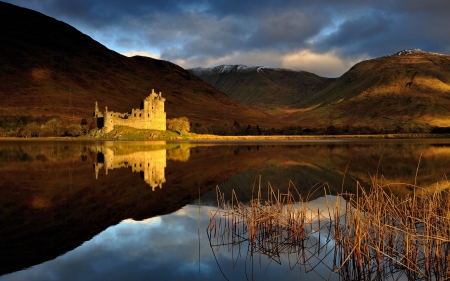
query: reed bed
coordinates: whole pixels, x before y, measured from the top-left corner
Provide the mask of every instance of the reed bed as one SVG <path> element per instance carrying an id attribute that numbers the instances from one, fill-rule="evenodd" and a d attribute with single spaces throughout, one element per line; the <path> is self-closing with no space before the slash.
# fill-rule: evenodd
<path id="1" fill-rule="evenodd" d="M 337 243 L 335 255 L 339 266 L 336 270 L 349 277 L 367 280 L 382 279 L 393 273 L 400 272 L 404 274 L 411 280 L 450 280 L 450 265 L 448 256 L 450 249 L 450 218 L 449 191 L 429 192 L 417 186 L 405 184 L 405 188 L 412 188 L 415 193 L 405 198 L 400 198 L 391 193 L 388 185 L 380 185 L 374 179 L 371 188 L 367 191 L 357 182 L 357 194 L 348 195 L 348 204 L 352 207 L 346 209 L 343 225 L 340 232 L 333 238 Z"/>
<path id="2" fill-rule="evenodd" d="M 319 264 L 328 266 L 331 272 L 336 272 L 345 280 L 396 280 L 403 275 L 409 280 L 450 280 L 450 203 L 448 191 L 429 192 L 417 186 L 404 184 L 405 188 L 414 189 L 414 194 L 401 199 L 390 191 L 389 185 L 379 184 L 374 177 L 369 191 L 365 189 L 357 182 L 357 194 L 342 193 L 331 197 L 327 184 L 315 186 L 305 198 L 301 196 L 293 184 L 289 183 L 288 192 L 284 194 L 274 190 L 269 185 L 267 194 L 261 194 L 261 186 L 257 189 L 252 200 L 245 204 L 239 201 L 233 190 L 231 200 L 226 200 L 224 194 L 217 188 L 218 209 L 210 213 L 210 223 L 207 231 L 213 251 L 225 246 L 232 254 L 234 267 L 239 257 L 244 257 L 252 263 L 252 270 L 257 262 L 261 267 L 261 256 L 267 256 L 271 262 L 281 263 L 281 256 L 287 257 L 290 268 L 301 267 L 305 272 L 314 271 Z M 308 202 L 312 195 L 322 191 L 326 199 L 324 205 L 320 208 L 315 207 Z M 332 266 L 323 262 L 326 257 L 333 259 Z"/>

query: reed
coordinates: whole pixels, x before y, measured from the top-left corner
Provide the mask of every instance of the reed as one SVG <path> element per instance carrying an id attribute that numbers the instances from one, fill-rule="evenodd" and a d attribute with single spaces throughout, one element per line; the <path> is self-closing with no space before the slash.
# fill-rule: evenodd
<path id="1" fill-rule="evenodd" d="M 273 190 L 269 183 L 268 194 L 263 197 L 260 184 L 254 198 L 247 205 L 240 202 L 233 190 L 231 200 L 226 200 L 224 195 L 217 186 L 218 209 L 210 213 L 208 232 L 211 248 L 216 249 L 226 246 L 233 256 L 233 267 L 239 257 L 245 256 L 254 265 L 257 256 L 261 267 L 261 256 L 265 256 L 277 263 L 281 263 L 281 256 L 285 254 L 291 268 L 302 267 L 306 272 L 313 271 L 327 257 L 333 256 L 333 264 L 330 269 L 339 274 L 346 280 L 385 280 L 389 278 L 396 279 L 405 274 L 409 280 L 450 280 L 450 203 L 448 190 L 444 191 L 429 192 L 415 185 L 403 184 L 415 193 L 402 199 L 390 192 L 390 184 L 383 185 L 374 178 L 371 186 L 367 191 L 358 181 L 356 194 L 342 193 L 332 197 L 327 184 L 315 186 L 304 199 L 290 181 L 287 194 Z M 309 204 L 310 196 L 321 191 L 327 199 L 323 208 L 315 208 Z M 243 245 L 249 245 L 244 250 Z"/>

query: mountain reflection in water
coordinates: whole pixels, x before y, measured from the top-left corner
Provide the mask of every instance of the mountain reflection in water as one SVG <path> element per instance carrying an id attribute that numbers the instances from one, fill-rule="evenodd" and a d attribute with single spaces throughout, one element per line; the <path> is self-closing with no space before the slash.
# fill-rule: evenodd
<path id="1" fill-rule="evenodd" d="M 327 265 L 332 266 L 332 254 L 319 263 L 316 259 L 317 267 L 308 274 L 298 268 L 290 270 L 287 256 L 282 256 L 280 265 L 272 262 L 262 254 L 261 263 L 255 260 L 252 264 L 245 255 L 246 245 L 236 264 L 231 253 L 226 247 L 218 250 L 210 247 L 206 231 L 209 221 L 209 212 L 216 208 L 204 206 L 189 205 L 172 214 L 141 221 L 125 220 L 117 225 L 110 227 L 76 249 L 48 262 L 33 267 L 29 269 L 0 277 L 0 280 L 105 280 L 224 280 L 245 280 L 247 274 L 251 281 L 252 267 L 254 280 L 277 280 L 281 275 L 284 280 L 298 280 L 300 276 L 313 280 L 318 278 L 318 272 L 329 280 L 338 280 L 338 276 L 330 271 Z M 211 251 L 215 251 L 216 260 Z"/>
<path id="2" fill-rule="evenodd" d="M 0 280 L 12 280 L 14 276 L 39 276 L 36 269 L 47 273 L 47 279 L 71 280 L 57 277 L 67 271 L 79 280 L 110 279 L 108 274 L 131 280 L 141 272 L 141 280 L 148 272 L 168 277 L 160 279 L 208 279 L 208 272 L 214 272 L 211 279 L 222 279 L 217 274 L 217 266 L 205 241 L 205 228 L 209 222 L 208 207 L 201 207 L 201 251 L 199 276 L 197 224 L 198 208 L 195 215 L 188 205 L 201 196 L 201 205 L 217 206 L 215 187 L 219 185 L 222 192 L 229 195 L 233 189 L 242 202 L 250 200 L 255 181 L 261 174 L 262 190 L 267 191 L 267 182 L 276 190 L 286 191 L 290 180 L 301 194 L 306 195 L 314 184 L 327 182 L 332 193 L 344 189 L 350 192 L 355 189 L 355 180 L 367 186 L 374 174 L 387 183 L 408 182 L 431 188 L 444 188 L 449 185 L 445 177 L 450 168 L 450 141 L 358 141 L 231 143 L 167 143 L 139 142 L 0 142 L 0 251 Z M 217 254 L 217 259 L 230 280 L 245 279 L 244 263 L 235 264 L 238 270 L 232 271 L 228 259 L 222 251 Z M 263 276 L 295 276 L 299 279 L 299 270 L 271 269 Z M 402 196 L 412 191 L 398 188 L 393 183 L 392 190 Z M 97 243 L 102 235 L 95 236 L 106 229 L 106 245 Z M 144 235 L 150 235 L 133 246 L 125 244 Z M 42 263 L 44 264 L 10 275 L 2 275 Z M 97 251 L 91 251 L 79 246 L 85 242 Z M 127 250 L 111 253 L 123 243 Z M 415 179 L 417 165 L 420 157 L 420 168 Z M 131 219 L 143 222 L 131 223 Z M 132 258 L 142 256 L 137 261 Z M 161 263 L 168 260 L 175 262 Z"/>

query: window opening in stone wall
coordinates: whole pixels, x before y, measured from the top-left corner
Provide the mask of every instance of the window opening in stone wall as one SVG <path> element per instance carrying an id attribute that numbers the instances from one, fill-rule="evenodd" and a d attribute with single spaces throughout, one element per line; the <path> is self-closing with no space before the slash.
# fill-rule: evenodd
<path id="1" fill-rule="evenodd" d="M 149 113 L 148 116 L 149 118 Z"/>
<path id="2" fill-rule="evenodd" d="M 139 117 L 143 116 L 141 115 L 143 114 L 139 114 Z"/>
<path id="3" fill-rule="evenodd" d="M 136 113 L 135 112 L 134 117 L 136 117 Z"/>

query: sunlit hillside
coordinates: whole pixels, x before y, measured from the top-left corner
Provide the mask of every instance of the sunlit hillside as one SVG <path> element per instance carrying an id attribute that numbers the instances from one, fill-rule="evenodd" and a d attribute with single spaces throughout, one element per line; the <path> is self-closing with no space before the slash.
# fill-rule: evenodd
<path id="1" fill-rule="evenodd" d="M 393 55 L 365 61 L 358 63 L 328 87 L 310 99 L 303 102 L 296 112 L 288 117 L 300 123 L 312 126 L 325 126 L 329 125 L 340 126 L 369 126 L 383 128 L 394 128 L 398 126 L 408 129 L 416 127 L 427 128 L 431 126 L 450 126 L 450 56 L 416 50 L 407 50 Z"/>
<path id="2" fill-rule="evenodd" d="M 191 122 L 209 125 L 225 120 L 232 122 L 236 120 L 243 124 L 262 124 L 278 127 L 283 126 L 283 121 L 277 120 L 251 107 L 240 104 L 182 68 L 170 62 L 140 56 L 126 57 L 109 49 L 65 23 L 31 10 L 0 2 L 0 116 L 59 116 L 79 120 L 92 117 L 95 101 L 98 101 L 99 107 L 103 109 L 107 106 L 110 111 L 126 112 L 139 107 L 141 101 L 150 94 L 153 88 L 166 99 L 165 108 L 168 118 L 187 116 Z"/>
<path id="3" fill-rule="evenodd" d="M 235 124 L 280 128 L 291 126 L 306 128 L 339 128 L 333 132 L 361 133 L 357 130 L 351 132 L 351 128 L 370 127 L 370 133 L 389 132 L 428 132 L 433 126 L 450 127 L 450 56 L 417 50 L 407 50 L 392 55 L 360 62 L 339 78 L 335 79 L 325 78 L 306 72 L 260 67 L 224 66 L 208 69 L 192 69 L 188 71 L 170 62 L 144 57 L 126 57 L 107 48 L 65 23 L 31 10 L 0 2 L 0 116 L 31 116 L 44 122 L 54 116 L 73 119 L 78 123 L 82 118 L 91 120 L 96 100 L 102 109 L 107 106 L 110 111 L 126 112 L 139 107 L 140 102 L 154 89 L 166 98 L 165 109 L 168 118 L 186 116 L 193 125 L 218 126 L 230 128 Z"/>

